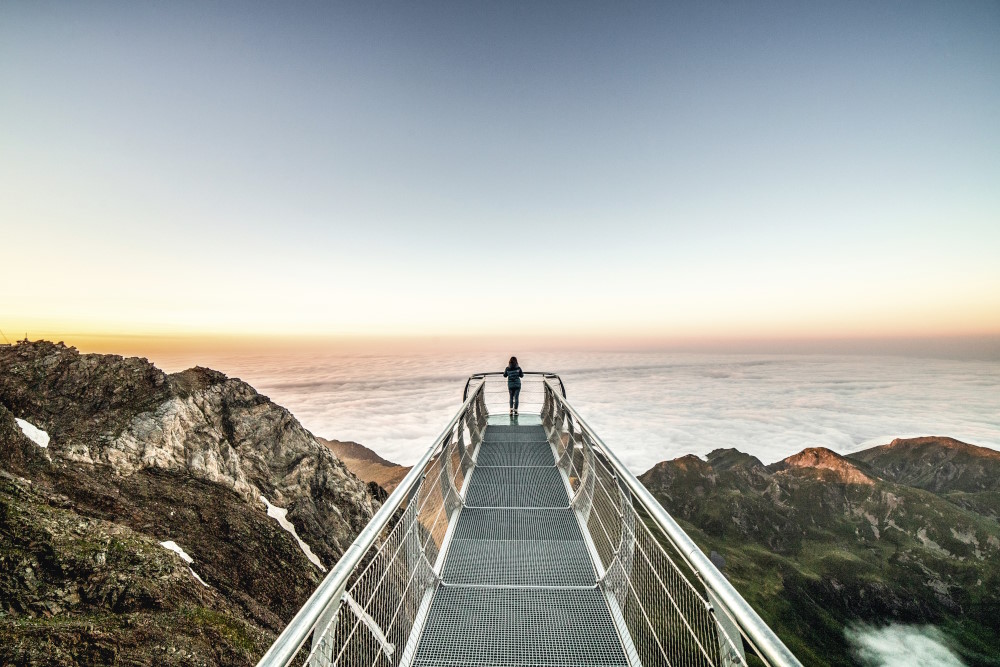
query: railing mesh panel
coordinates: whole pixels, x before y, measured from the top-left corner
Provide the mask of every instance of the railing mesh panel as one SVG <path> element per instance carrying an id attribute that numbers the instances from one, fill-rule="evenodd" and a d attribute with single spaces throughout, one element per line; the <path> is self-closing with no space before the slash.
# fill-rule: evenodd
<path id="1" fill-rule="evenodd" d="M 744 664 L 742 652 L 734 650 L 728 637 L 720 633 L 703 588 L 680 554 L 671 554 L 672 546 L 665 537 L 654 537 L 638 508 L 601 451 L 596 438 L 562 410 L 554 396 L 545 401 L 543 422 L 549 430 L 549 438 L 559 455 L 559 465 L 567 475 L 574 493 L 572 507 L 583 519 L 603 570 L 602 588 L 616 603 L 638 658 L 643 665 L 726 666 Z"/>
<path id="2" fill-rule="evenodd" d="M 461 506 L 460 491 L 470 470 L 474 468 L 475 456 L 486 425 L 486 416 L 480 386 L 467 410 L 441 444 L 440 450 L 426 466 L 422 480 L 380 538 L 364 556 L 361 564 L 350 577 L 344 598 L 334 602 L 298 652 L 298 663 L 313 667 L 399 665 L 414 634 L 414 624 L 426 609 L 439 580 L 432 570 L 443 547 L 450 519 Z"/>

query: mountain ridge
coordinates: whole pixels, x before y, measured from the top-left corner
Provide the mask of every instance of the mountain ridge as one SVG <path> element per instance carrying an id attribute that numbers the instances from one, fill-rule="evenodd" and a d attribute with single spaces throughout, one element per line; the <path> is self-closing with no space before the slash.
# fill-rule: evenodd
<path id="1" fill-rule="evenodd" d="M 920 438 L 896 439 L 887 444 L 848 454 L 847 457 L 877 467 L 887 479 L 937 493 L 958 491 L 969 492 L 1000 491 L 1000 476 L 996 476 L 996 469 L 1000 464 L 1000 451 L 961 442 L 952 438 L 940 436 L 925 436 Z"/>
<path id="2" fill-rule="evenodd" d="M 656 464 L 639 478 L 707 554 L 716 551 L 723 556 L 728 578 L 805 664 L 855 665 L 845 633 L 855 623 L 881 625 L 890 622 L 938 625 L 957 641 L 961 656 L 971 665 L 1000 665 L 1000 526 L 995 517 L 1000 504 L 990 490 L 977 493 L 951 491 L 946 483 L 938 493 L 893 481 L 905 471 L 905 479 L 925 480 L 943 452 L 959 451 L 972 458 L 955 463 L 952 485 L 965 488 L 971 480 L 981 486 L 979 475 L 1000 474 L 993 450 L 924 438 L 894 443 L 891 458 L 880 447 L 844 456 L 823 448 L 809 448 L 765 467 L 756 458 L 735 450 L 714 450 L 704 460 L 690 455 Z"/>
<path id="3" fill-rule="evenodd" d="M 119 661 L 135 664 L 253 664 L 319 583 L 323 574 L 290 533 L 268 514 L 264 499 L 287 512 L 287 520 L 324 568 L 332 565 L 379 508 L 377 496 L 288 412 L 241 381 L 202 367 L 167 375 L 144 359 L 84 354 L 60 344 L 38 341 L 0 347 L 0 465 L 6 477 L 0 487 L 0 560 L 9 576 L 0 579 L 0 662 L 18 664 L 70 664 Z M 25 435 L 15 417 L 49 434 L 44 449 Z M 170 563 L 182 587 L 157 587 L 165 563 Z M 88 580 L 114 580 L 112 596 L 93 595 Z M 81 526 L 105 526 L 86 539 L 77 539 L 73 519 Z M 162 546 L 175 542 L 191 562 Z M 41 649 L 47 643 L 61 648 L 52 656 Z M 129 597 L 128 590 L 155 592 Z M 67 520 L 48 521 L 56 513 Z"/>

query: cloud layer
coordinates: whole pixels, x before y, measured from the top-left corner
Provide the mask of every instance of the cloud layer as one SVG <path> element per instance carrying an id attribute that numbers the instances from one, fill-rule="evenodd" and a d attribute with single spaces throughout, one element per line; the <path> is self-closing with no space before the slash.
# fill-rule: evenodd
<path id="1" fill-rule="evenodd" d="M 895 624 L 883 627 L 860 625 L 849 628 L 844 632 L 852 647 L 853 656 L 865 667 L 964 667 L 964 663 L 949 646 L 946 636 L 938 629 L 933 626 L 919 626 Z"/>
<path id="2" fill-rule="evenodd" d="M 1000 363 L 887 357 L 669 354 L 665 353 L 569 353 L 526 355 L 520 360 L 526 369 L 558 371 L 564 380 L 570 400 L 587 421 L 637 474 L 659 461 L 691 453 L 703 455 L 719 447 L 736 447 L 770 463 L 811 446 L 823 446 L 845 454 L 904 435 L 947 435 L 971 443 L 1000 449 Z M 390 460 L 412 464 L 438 435 L 460 405 L 465 380 L 471 372 L 503 369 L 505 355 L 427 353 L 416 355 L 250 355 L 153 359 L 163 367 L 173 371 L 197 364 L 211 366 L 246 381 L 295 414 L 313 432 L 324 437 L 362 442 Z M 501 381 L 490 395 L 493 409 L 506 412 L 506 392 Z M 522 412 L 537 406 L 538 397 L 527 384 L 522 394 Z"/>

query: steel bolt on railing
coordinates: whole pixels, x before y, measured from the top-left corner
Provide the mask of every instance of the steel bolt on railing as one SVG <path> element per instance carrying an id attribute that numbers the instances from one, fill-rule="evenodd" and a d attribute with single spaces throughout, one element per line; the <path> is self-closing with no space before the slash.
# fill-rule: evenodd
<path id="1" fill-rule="evenodd" d="M 691 665 L 718 666 L 747 665 L 747 653 L 774 667 L 800 666 L 795 657 L 670 516 L 567 402 L 561 378 L 552 373 L 529 373 L 523 381 L 520 411 L 543 425 L 570 493 L 571 503 L 592 553 L 600 587 L 616 620 L 625 653 L 631 665 Z M 474 469 L 490 413 L 507 415 L 506 383 L 495 372 L 470 376 L 462 406 L 442 433 L 388 499 L 258 663 L 258 667 L 291 665 L 408 666 L 413 660 L 432 599 L 439 586 L 444 553 L 463 503 L 465 483 Z"/>

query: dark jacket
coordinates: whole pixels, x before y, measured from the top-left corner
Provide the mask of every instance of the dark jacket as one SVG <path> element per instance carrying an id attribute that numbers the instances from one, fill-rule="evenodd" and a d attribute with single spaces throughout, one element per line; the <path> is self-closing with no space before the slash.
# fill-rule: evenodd
<path id="1" fill-rule="evenodd" d="M 508 377 L 508 389 L 521 388 L 521 379 L 524 374 L 522 369 L 518 366 L 511 368 L 509 365 L 503 372 L 504 377 Z"/>

